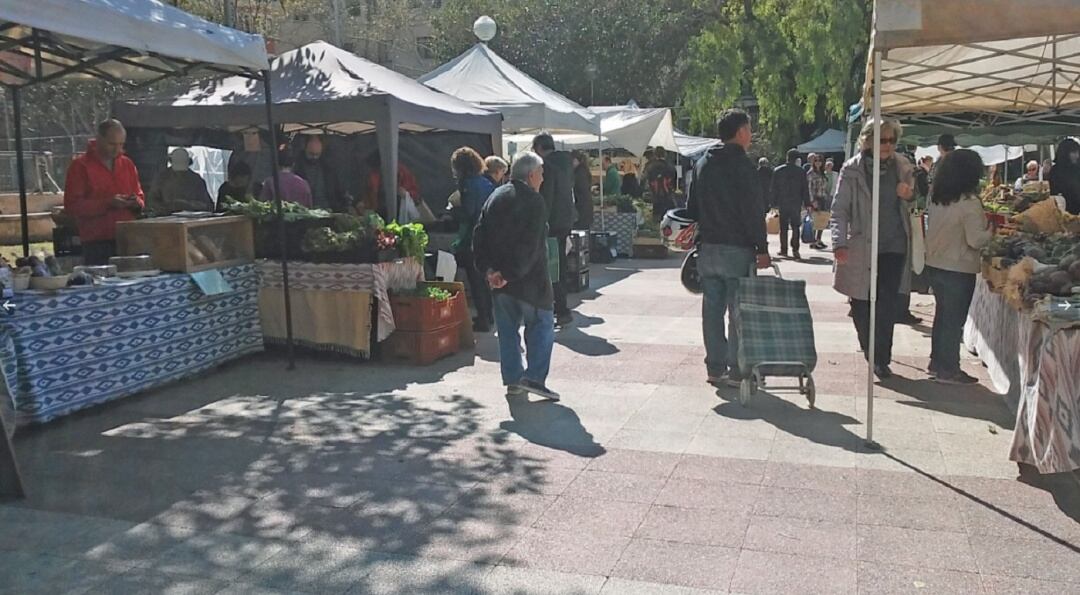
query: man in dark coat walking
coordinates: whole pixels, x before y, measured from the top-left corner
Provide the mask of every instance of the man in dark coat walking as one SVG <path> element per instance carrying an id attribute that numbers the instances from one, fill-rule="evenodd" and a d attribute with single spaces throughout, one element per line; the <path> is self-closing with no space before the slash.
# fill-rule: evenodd
<path id="1" fill-rule="evenodd" d="M 559 253 L 559 280 L 553 284 L 556 327 L 564 327 L 573 323 L 573 316 L 567 305 L 567 270 L 566 245 L 576 218 L 576 207 L 574 197 L 574 176 L 571 154 L 564 151 L 556 151 L 553 137 L 548 134 L 540 134 L 533 139 L 533 151 L 543 159 L 543 183 L 539 191 L 546 203 L 548 217 L 549 237 L 556 239 Z"/>
<path id="2" fill-rule="evenodd" d="M 787 151 L 787 162 L 774 170 L 771 184 L 770 203 L 779 210 L 780 230 L 780 256 L 788 257 L 789 235 L 792 258 L 800 260 L 800 237 L 803 209 L 809 205 L 809 192 L 806 174 L 797 163 L 800 154 L 794 148 Z"/>

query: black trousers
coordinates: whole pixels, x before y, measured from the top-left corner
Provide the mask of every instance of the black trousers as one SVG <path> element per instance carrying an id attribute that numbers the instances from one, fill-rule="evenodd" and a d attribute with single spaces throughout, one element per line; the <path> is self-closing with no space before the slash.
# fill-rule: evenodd
<path id="1" fill-rule="evenodd" d="M 568 266 L 566 250 L 570 230 L 552 230 L 549 235 L 557 240 L 559 256 L 559 282 L 553 283 L 554 303 L 554 313 L 556 317 L 570 313 L 567 303 L 567 292 Z"/>
<path id="2" fill-rule="evenodd" d="M 465 269 L 466 277 L 478 319 L 494 324 L 492 295 L 486 279 L 486 274 L 478 270 L 475 265 L 474 256 L 470 250 L 463 250 L 455 255 L 458 265 Z"/>
<path id="3" fill-rule="evenodd" d="M 86 242 L 82 244 L 83 261 L 85 266 L 99 266 L 108 265 L 111 257 L 116 255 L 116 245 L 114 240 L 105 240 L 99 241 Z"/>
<path id="4" fill-rule="evenodd" d="M 790 245 L 792 254 L 798 253 L 800 249 L 800 240 L 802 221 L 802 214 L 800 210 L 781 210 L 779 215 L 780 227 L 780 252 L 787 255 L 789 246 L 788 235 L 790 229 Z"/>
<path id="5" fill-rule="evenodd" d="M 976 274 L 949 271 L 926 266 L 935 298 L 935 314 L 932 335 L 931 365 L 938 374 L 951 375 L 960 372 L 960 345 L 963 334 L 963 329 L 975 289 Z"/>
<path id="6" fill-rule="evenodd" d="M 878 255 L 878 266 L 875 347 L 875 365 L 887 365 L 891 362 L 894 328 L 898 312 L 898 304 L 901 279 L 906 261 L 906 254 L 883 253 Z M 864 353 L 864 357 L 869 357 L 870 300 L 860 300 L 852 299 L 852 315 L 861 349 Z"/>

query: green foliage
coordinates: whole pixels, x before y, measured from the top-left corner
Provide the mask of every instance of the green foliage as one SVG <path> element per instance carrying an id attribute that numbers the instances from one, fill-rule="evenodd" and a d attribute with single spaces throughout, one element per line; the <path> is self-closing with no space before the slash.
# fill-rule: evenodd
<path id="1" fill-rule="evenodd" d="M 745 0 L 723 4 L 718 19 L 711 21 L 689 45 L 690 64 L 684 96 L 684 107 L 694 129 L 711 130 L 717 115 L 743 96 L 754 96 L 760 109 L 759 124 L 768 139 L 777 146 L 791 145 L 800 124 L 824 120 L 842 120 L 849 104 L 858 100 L 863 76 L 872 4 L 863 0 Z"/>
<path id="2" fill-rule="evenodd" d="M 523 71 L 575 101 L 588 105 L 592 94 L 596 105 L 621 104 L 633 99 L 644 105 L 675 105 L 680 96 L 687 66 L 684 56 L 688 41 L 702 28 L 704 11 L 683 0 L 655 0 L 651 2 L 616 0 L 524 0 L 518 3 L 499 0 L 447 0 L 433 20 L 436 53 L 441 61 L 449 60 L 477 42 L 471 27 L 476 18 L 486 14 L 495 19 L 500 31 L 490 43 L 491 48 Z M 587 67 L 590 63 L 596 65 L 595 80 L 591 79 Z"/>
<path id="3" fill-rule="evenodd" d="M 394 234 L 398 239 L 397 243 L 402 255 L 407 258 L 412 257 L 422 261 L 425 256 L 425 252 L 428 242 L 428 235 L 422 225 L 417 223 L 413 223 L 402 225 L 395 221 L 386 225 L 385 230 L 390 233 Z"/>

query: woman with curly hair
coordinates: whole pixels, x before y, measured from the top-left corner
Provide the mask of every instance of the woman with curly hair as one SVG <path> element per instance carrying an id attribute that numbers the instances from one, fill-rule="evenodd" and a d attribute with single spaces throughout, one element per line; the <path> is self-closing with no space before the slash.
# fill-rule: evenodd
<path id="1" fill-rule="evenodd" d="M 978 195 L 983 163 L 978 153 L 967 149 L 958 149 L 946 155 L 940 163 L 932 189 L 928 209 L 928 230 L 926 236 L 926 268 L 936 301 L 929 372 L 940 384 L 975 384 L 977 379 L 961 371 L 959 351 L 963 328 L 972 299 L 981 262 L 980 251 L 992 239 L 993 233 L 988 227 L 981 201 Z"/>
<path id="2" fill-rule="evenodd" d="M 473 321 L 473 327 L 476 332 L 489 332 L 494 322 L 492 306 L 492 299 L 485 275 L 476 269 L 472 249 L 472 236 L 485 202 L 494 189 L 494 184 L 484 175 L 485 167 L 484 161 L 476 151 L 469 147 L 461 147 L 451 155 L 451 166 L 457 182 L 460 199 L 460 206 L 457 210 L 459 219 L 459 230 L 456 238 L 452 245 L 458 264 L 465 269 L 470 291 L 478 314 Z"/>

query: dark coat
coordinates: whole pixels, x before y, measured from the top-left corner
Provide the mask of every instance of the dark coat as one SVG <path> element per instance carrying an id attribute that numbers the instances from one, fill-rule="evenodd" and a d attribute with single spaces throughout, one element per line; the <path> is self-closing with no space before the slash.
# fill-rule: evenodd
<path id="1" fill-rule="evenodd" d="M 591 173 L 587 164 L 580 164 L 574 171 L 574 195 L 576 206 L 576 222 L 573 226 L 578 229 L 590 229 L 593 221 L 592 184 L 592 178 Z"/>
<path id="2" fill-rule="evenodd" d="M 782 212 L 797 212 L 804 207 L 809 206 L 810 200 L 806 172 L 801 168 L 793 164 L 789 163 L 779 166 L 774 170 L 771 183 L 770 198 L 770 204 Z"/>
<path id="3" fill-rule="evenodd" d="M 553 310 L 554 296 L 548 270 L 546 208 L 543 197 L 523 182 L 515 180 L 492 191 L 481 212 L 479 221 L 473 233 L 473 251 L 477 269 L 483 273 L 490 270 L 501 273 L 508 284 L 493 293 L 506 293 L 541 310 Z"/>
<path id="4" fill-rule="evenodd" d="M 547 206 L 547 221 L 553 233 L 568 232 L 572 228 L 577 213 L 574 198 L 574 178 L 571 153 L 563 151 L 556 151 L 550 153 L 543 158 L 544 164 L 543 169 L 544 179 L 540 192 Z"/>
<path id="5" fill-rule="evenodd" d="M 695 174 L 689 190 L 688 210 L 691 218 L 698 222 L 698 230 L 703 243 L 739 246 L 751 248 L 758 254 L 767 254 L 767 240 L 765 222 L 765 204 L 761 195 L 760 183 L 753 165 L 742 147 L 733 143 L 710 150 L 695 166 Z"/>

